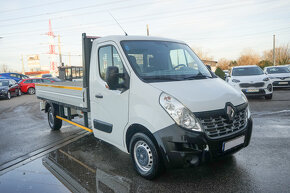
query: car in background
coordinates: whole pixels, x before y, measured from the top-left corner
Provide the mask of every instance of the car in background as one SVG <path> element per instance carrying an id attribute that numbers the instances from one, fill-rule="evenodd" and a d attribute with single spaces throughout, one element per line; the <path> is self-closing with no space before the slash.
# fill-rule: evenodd
<path id="1" fill-rule="evenodd" d="M 19 96 L 21 95 L 21 91 L 20 87 L 16 81 L 12 79 L 0 79 L 0 98 L 5 98 L 9 100 L 12 96 Z"/>
<path id="2" fill-rule="evenodd" d="M 44 74 L 43 73 L 42 78 L 49 78 L 54 77 L 50 74 Z"/>
<path id="3" fill-rule="evenodd" d="M 261 68 L 255 65 L 250 65 L 246 66 L 238 66 L 232 67 L 231 72 L 227 80 L 227 82 L 235 88 L 242 91 L 246 96 L 263 96 L 267 99 L 272 99 L 273 87 L 272 83 L 269 77 L 265 74 Z"/>
<path id="4" fill-rule="evenodd" d="M 223 71 L 225 74 L 225 76 L 229 76 L 229 70 L 223 70 Z"/>
<path id="5" fill-rule="evenodd" d="M 264 68 L 264 72 L 267 73 L 272 82 L 274 88 L 275 87 L 281 87 L 279 88 L 286 87 L 290 87 L 290 71 L 288 67 L 286 66 L 269 66 L 271 67 L 266 67 Z"/>
<path id="6" fill-rule="evenodd" d="M 55 82 L 62 82 L 64 81 L 56 77 L 49 77 L 46 79 L 48 79 Z"/>
<path id="7" fill-rule="evenodd" d="M 25 79 L 19 82 L 20 87 L 22 92 L 25 93 L 31 94 L 29 95 L 35 94 L 35 84 L 40 83 L 53 83 L 54 81 L 44 78 L 28 78 L 30 79 Z"/>
<path id="8" fill-rule="evenodd" d="M 17 82 L 21 81 L 19 80 L 30 78 L 27 76 L 22 74 L 16 73 L 0 73 L 0 78 L 3 79 L 3 78 L 6 79 L 12 79 L 16 81 Z"/>

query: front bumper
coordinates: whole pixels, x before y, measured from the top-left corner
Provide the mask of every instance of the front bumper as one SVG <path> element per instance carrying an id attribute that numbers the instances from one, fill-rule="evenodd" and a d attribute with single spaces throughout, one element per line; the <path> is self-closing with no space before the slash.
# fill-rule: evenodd
<path id="1" fill-rule="evenodd" d="M 272 81 L 274 82 L 272 83 L 274 88 L 289 88 L 290 86 L 290 80 L 287 81 L 283 80 L 274 80 L 276 81 Z"/>
<path id="2" fill-rule="evenodd" d="M 240 84 L 231 84 L 234 88 L 241 91 L 247 96 L 263 96 L 268 95 L 273 93 L 273 87 L 272 83 L 268 82 L 267 81 L 263 87 L 240 87 Z M 255 92 L 252 92 L 253 91 Z"/>
<path id="3" fill-rule="evenodd" d="M 246 127 L 241 131 L 232 135 L 217 139 L 212 139 L 208 138 L 204 132 L 200 132 L 188 131 L 179 127 L 175 124 L 158 131 L 154 133 L 154 135 L 161 151 L 165 166 L 168 168 L 182 167 L 187 166 L 196 165 L 202 162 L 230 154 L 232 154 L 249 145 L 251 137 L 252 131 L 252 119 L 250 118 Z M 224 152 L 222 150 L 223 143 L 243 135 L 245 136 L 245 140 L 243 144 L 239 145 L 228 150 Z"/>
<path id="4" fill-rule="evenodd" d="M 7 93 L 4 93 L 0 92 L 0 98 L 6 98 L 7 97 Z"/>

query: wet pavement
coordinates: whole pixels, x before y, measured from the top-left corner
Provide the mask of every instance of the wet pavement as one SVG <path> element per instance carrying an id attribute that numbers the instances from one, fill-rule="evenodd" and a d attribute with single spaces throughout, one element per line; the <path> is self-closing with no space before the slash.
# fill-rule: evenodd
<path id="1" fill-rule="evenodd" d="M 134 169 L 129 155 L 108 144 L 97 139 L 91 134 L 84 137 L 58 149 L 36 160 L 5 174 L 0 177 L 0 192 L 65 192 L 69 191 L 76 192 L 290 192 L 290 111 L 290 90 L 280 90 L 275 93 L 272 101 L 267 101 L 261 98 L 254 98 L 249 100 L 252 110 L 254 126 L 251 143 L 248 147 L 231 156 L 193 168 L 169 170 L 153 181 L 146 180 L 137 175 Z"/>
<path id="2" fill-rule="evenodd" d="M 10 100 L 6 100 L 0 99 L 0 169 L 1 171 L 2 165 L 18 158 L 25 158 L 30 153 L 49 146 L 52 144 L 56 144 L 60 143 L 71 136 L 76 134 L 83 130 L 64 123 L 64 125 L 60 131 L 51 131 L 51 130 L 47 122 L 47 115 L 39 110 L 40 109 L 39 104 L 40 100 L 37 99 L 35 95 L 23 95 L 18 97 L 14 97 Z"/>

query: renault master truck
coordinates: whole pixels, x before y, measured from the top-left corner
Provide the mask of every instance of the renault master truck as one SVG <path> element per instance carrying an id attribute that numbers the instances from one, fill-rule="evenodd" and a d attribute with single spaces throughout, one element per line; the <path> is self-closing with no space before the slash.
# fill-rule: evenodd
<path id="1" fill-rule="evenodd" d="M 83 34 L 83 81 L 75 82 L 58 82 L 50 84 L 37 84 L 36 89 L 36 96 L 42 100 L 41 107 L 47 114 L 49 126 L 54 130 L 60 130 L 63 120 L 93 133 L 95 137 L 111 144 L 123 151 L 131 155 L 132 161 L 137 173 L 147 179 L 152 179 L 160 174 L 164 169 L 169 168 L 197 165 L 207 160 L 232 154 L 249 145 L 252 131 L 252 121 L 248 101 L 244 94 L 240 91 L 235 89 L 208 69 L 186 43 L 176 40 L 147 36 L 109 36 L 99 38 Z M 84 123 L 80 124 L 72 120 L 77 117 L 84 117 Z"/>

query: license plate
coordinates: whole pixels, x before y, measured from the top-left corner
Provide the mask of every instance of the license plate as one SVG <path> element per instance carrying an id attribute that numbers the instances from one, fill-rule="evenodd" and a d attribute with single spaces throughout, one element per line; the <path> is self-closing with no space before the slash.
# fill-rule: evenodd
<path id="1" fill-rule="evenodd" d="M 245 136 L 240 136 L 242 137 L 239 137 L 229 141 L 223 143 L 223 151 L 226 151 L 230 149 L 239 145 L 243 144 L 245 139 Z"/>
<path id="2" fill-rule="evenodd" d="M 288 84 L 288 82 L 280 82 L 277 84 Z"/>
<path id="3" fill-rule="evenodd" d="M 259 89 L 247 89 L 246 92 L 251 92 L 249 93 L 255 92 L 259 92 Z"/>

